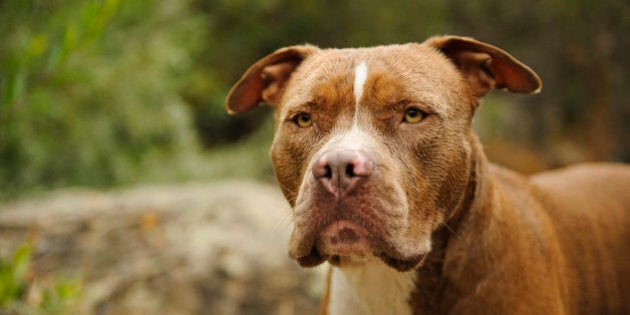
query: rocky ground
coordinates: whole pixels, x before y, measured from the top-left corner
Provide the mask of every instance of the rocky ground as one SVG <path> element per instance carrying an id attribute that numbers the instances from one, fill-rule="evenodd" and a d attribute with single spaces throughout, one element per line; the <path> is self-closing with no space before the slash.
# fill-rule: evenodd
<path id="1" fill-rule="evenodd" d="M 291 227 L 290 208 L 277 188 L 270 184 L 242 181 L 222 181 L 218 182 L 142 186 L 110 191 L 66 190 L 0 205 L 0 257 L 8 257 L 16 246 L 31 237 L 35 250 L 32 270 L 36 279 L 60 275 L 79 275 L 82 280 L 81 314 L 317 314 L 319 298 L 323 290 L 324 269 L 303 269 L 287 258 L 286 247 Z"/>

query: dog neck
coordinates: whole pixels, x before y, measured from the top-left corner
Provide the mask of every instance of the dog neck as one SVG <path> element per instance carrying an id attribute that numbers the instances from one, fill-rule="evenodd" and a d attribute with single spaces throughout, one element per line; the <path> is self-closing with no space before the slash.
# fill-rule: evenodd
<path id="1" fill-rule="evenodd" d="M 458 232 L 475 213 L 487 208 L 493 197 L 493 192 L 490 188 L 492 182 L 488 175 L 488 162 L 477 138 L 473 134 L 471 165 L 468 184 L 457 207 L 447 216 L 443 225 L 432 233 L 432 250 L 427 256 L 423 264 L 416 272 L 416 284 L 409 298 L 413 314 L 438 314 L 448 312 L 444 309 L 456 301 L 447 301 L 444 292 L 449 284 L 449 278 L 445 273 L 444 265 L 447 248 L 452 241 L 457 241 Z"/>
<path id="2" fill-rule="evenodd" d="M 448 213 L 447 212 L 444 226 L 451 234 L 455 232 L 463 219 L 469 212 L 475 202 L 478 204 L 481 201 L 486 199 L 481 197 L 482 192 L 487 192 L 484 180 L 488 162 L 486 158 L 480 143 L 474 133 L 472 136 L 471 152 L 471 156 L 467 186 L 464 191 L 457 206 Z"/>

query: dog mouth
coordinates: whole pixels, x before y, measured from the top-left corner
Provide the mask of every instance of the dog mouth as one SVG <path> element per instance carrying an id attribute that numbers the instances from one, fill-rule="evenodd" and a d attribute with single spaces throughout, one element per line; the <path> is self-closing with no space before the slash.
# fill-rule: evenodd
<path id="1" fill-rule="evenodd" d="M 354 256 L 363 257 L 372 253 L 372 242 L 370 233 L 363 227 L 351 221 L 345 220 L 340 220 L 330 224 L 321 231 L 320 236 L 315 245 L 318 252 L 327 256 Z"/>
<path id="2" fill-rule="evenodd" d="M 391 267 L 400 271 L 407 271 L 419 267 L 422 263 L 426 253 L 420 253 L 409 255 L 403 255 L 400 251 L 389 245 L 362 226 L 354 222 L 347 220 L 339 220 L 331 223 L 326 226 L 320 231 L 316 237 L 311 238 L 311 244 L 299 247 L 303 249 L 303 253 L 298 253 L 294 251 L 290 251 L 290 257 L 296 260 L 302 267 L 314 267 L 326 261 L 337 267 L 350 262 L 359 263 L 368 259 L 373 256 L 380 258 L 384 263 Z"/>

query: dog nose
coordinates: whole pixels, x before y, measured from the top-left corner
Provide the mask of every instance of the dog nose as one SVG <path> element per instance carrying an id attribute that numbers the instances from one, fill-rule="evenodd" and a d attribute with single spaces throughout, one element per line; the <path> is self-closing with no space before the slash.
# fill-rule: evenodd
<path id="1" fill-rule="evenodd" d="M 317 160 L 312 170 L 314 176 L 324 187 L 328 191 L 336 195 L 340 191 L 349 191 L 353 189 L 355 183 L 362 178 L 369 177 L 373 171 L 374 164 L 365 151 L 360 150 L 336 149 L 332 149 L 323 153 Z"/>

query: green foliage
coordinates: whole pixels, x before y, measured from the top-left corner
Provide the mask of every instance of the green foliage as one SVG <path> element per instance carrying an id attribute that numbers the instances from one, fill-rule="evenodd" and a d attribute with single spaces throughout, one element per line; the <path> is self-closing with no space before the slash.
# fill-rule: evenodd
<path id="1" fill-rule="evenodd" d="M 4 306 L 15 300 L 19 300 L 24 293 L 26 288 L 25 277 L 26 272 L 31 260 L 32 250 L 31 246 L 27 244 L 23 244 L 17 248 L 11 261 L 7 262 L 0 260 L 0 307 Z"/>
<path id="2" fill-rule="evenodd" d="M 0 314 L 71 314 L 80 296 L 80 284 L 78 280 L 74 279 L 52 279 L 43 283 L 35 283 L 33 277 L 28 275 L 32 257 L 33 247 L 28 243 L 24 243 L 15 250 L 13 257 L 10 261 L 4 261 L 0 258 Z"/>
<path id="3" fill-rule="evenodd" d="M 7 194 L 25 189 L 42 188 L 70 185 L 106 185 L 172 177 L 180 173 L 185 161 L 195 157 L 197 146 L 189 115 L 178 94 L 183 78 L 191 66 L 191 56 L 198 48 L 199 43 L 197 30 L 200 20 L 186 10 L 186 2 L 122 1 L 114 0 L 92 1 L 28 1 L 17 0 L 0 3 L 0 36 L 3 40 L 0 44 L 0 100 L 0 156 L 3 162 L 0 166 L 0 191 Z"/>

